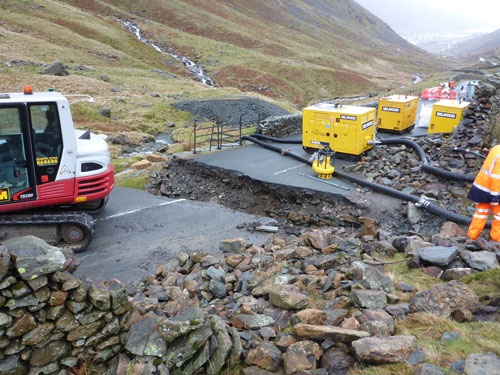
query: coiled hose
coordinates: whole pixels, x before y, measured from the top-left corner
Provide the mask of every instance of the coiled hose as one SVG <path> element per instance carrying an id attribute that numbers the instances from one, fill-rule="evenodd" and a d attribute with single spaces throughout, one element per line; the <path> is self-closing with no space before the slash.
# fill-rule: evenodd
<path id="1" fill-rule="evenodd" d="M 470 217 L 458 214 L 447 210 L 435 204 L 426 197 L 417 197 L 386 186 L 381 185 L 361 179 L 335 169 L 334 176 L 371 189 L 380 193 L 413 203 L 418 206 L 423 208 L 432 213 L 450 221 L 460 224 L 469 225 L 472 219 Z M 288 141 L 259 134 L 253 134 L 249 136 L 243 136 L 241 140 L 247 140 L 265 148 L 293 158 L 307 165 L 312 165 L 311 161 L 291 151 L 273 145 L 259 139 L 265 139 L 269 141 L 283 143 L 302 143 L 302 141 Z M 415 149 L 422 161 L 423 165 L 427 165 L 427 157 L 419 145 L 410 140 L 402 138 L 396 138 L 398 139 L 382 140 L 380 144 L 405 144 Z M 428 170 L 437 172 L 444 177 L 450 174 L 455 177 L 460 175 L 454 173 L 443 171 L 435 167 L 433 167 Z M 491 223 L 487 223 L 488 228 Z"/>
<path id="2" fill-rule="evenodd" d="M 474 175 L 465 175 L 452 172 L 444 170 L 440 168 L 430 165 L 427 157 L 425 153 L 421 147 L 415 142 L 409 139 L 403 138 L 395 138 L 391 139 L 383 139 L 379 141 L 379 144 L 387 145 L 394 144 L 404 144 L 414 149 L 419 156 L 422 163 L 421 165 L 421 169 L 431 174 L 437 175 L 449 180 L 471 183 L 474 181 L 475 177 Z M 456 151 L 460 150 L 463 152 L 467 152 L 474 153 L 467 149 L 461 148 L 455 148 Z M 483 156 L 473 153 L 481 157 Z"/>

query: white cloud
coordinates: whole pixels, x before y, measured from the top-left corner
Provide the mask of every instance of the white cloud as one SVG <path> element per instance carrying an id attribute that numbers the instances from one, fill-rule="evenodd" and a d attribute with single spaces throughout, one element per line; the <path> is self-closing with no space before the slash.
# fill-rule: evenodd
<path id="1" fill-rule="evenodd" d="M 493 27 L 500 28 L 500 18 L 498 15 L 500 12 L 500 1 L 496 0 L 476 0 L 472 1 L 468 0 L 405 0 L 418 3 L 421 2 L 423 7 L 433 8 L 444 15 L 448 14 L 458 16 L 457 22 L 464 21 L 464 22 L 473 21 L 479 24 L 486 24 Z"/>
<path id="2" fill-rule="evenodd" d="M 412 34 L 425 33 L 451 32 L 483 28 L 487 33 L 500 28 L 500 0 L 494 0 L 372 0 L 354 0 L 359 4 L 383 20 L 397 32 L 404 36 Z"/>

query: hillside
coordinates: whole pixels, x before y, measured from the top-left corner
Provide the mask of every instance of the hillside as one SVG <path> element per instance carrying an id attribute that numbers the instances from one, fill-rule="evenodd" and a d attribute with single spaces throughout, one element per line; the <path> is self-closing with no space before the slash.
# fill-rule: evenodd
<path id="1" fill-rule="evenodd" d="M 70 85 L 73 91 L 78 88 L 94 95 L 108 93 L 113 86 L 134 90 L 134 96 L 148 91 L 166 94 L 193 93 L 197 96 L 203 95 L 207 88 L 194 82 L 182 63 L 168 54 L 159 52 L 136 38 L 124 25 L 124 21 L 131 21 L 140 29 L 144 37 L 164 50 L 188 57 L 204 68 L 220 90 L 230 89 L 261 94 L 267 97 L 290 102 L 299 107 L 322 99 L 390 89 L 410 84 L 414 73 L 424 75 L 437 69 L 436 59 L 405 41 L 380 20 L 350 0 L 308 1 L 204 1 L 185 0 L 161 1 L 49 1 L 40 2 L 11 1 L 2 3 L 0 36 L 1 40 L 2 80 L 0 91 L 9 91 L 19 83 L 36 80 L 43 66 L 58 60 L 69 66 L 70 77 L 39 79 L 42 87 L 46 84 L 67 90 Z"/>
<path id="2" fill-rule="evenodd" d="M 452 55 L 457 56 L 470 56 L 481 57 L 486 60 L 487 60 L 494 64 L 498 64 L 500 61 L 500 29 L 489 34 L 478 37 L 458 45 L 452 52 Z"/>
<path id="3" fill-rule="evenodd" d="M 144 30 L 151 40 L 198 61 L 215 81 L 218 87 L 236 87 L 244 91 L 256 91 L 269 97 L 291 100 L 301 105 L 320 99 L 356 94 L 360 91 L 370 91 L 388 87 L 397 87 L 411 82 L 412 73 L 421 72 L 433 64 L 429 56 L 397 35 L 384 23 L 350 0 L 334 1 L 286 1 L 271 3 L 264 1 L 176 1 L 165 2 L 113 1 L 113 5 L 117 8 L 129 10 L 129 16 Z M 95 11 L 88 5 L 87 10 Z"/>

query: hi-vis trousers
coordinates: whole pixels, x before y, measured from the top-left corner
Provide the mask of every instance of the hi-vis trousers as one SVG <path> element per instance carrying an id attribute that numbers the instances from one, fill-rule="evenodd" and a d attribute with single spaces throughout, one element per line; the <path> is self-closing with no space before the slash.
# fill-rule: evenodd
<path id="1" fill-rule="evenodd" d="M 491 205 L 488 203 L 477 203 L 475 212 L 472 218 L 468 231 L 468 237 L 473 240 L 477 239 L 483 230 L 487 222 L 490 212 L 492 212 L 493 216 L 493 220 L 491 225 L 490 236 L 491 240 L 500 242 L 500 205 Z"/>

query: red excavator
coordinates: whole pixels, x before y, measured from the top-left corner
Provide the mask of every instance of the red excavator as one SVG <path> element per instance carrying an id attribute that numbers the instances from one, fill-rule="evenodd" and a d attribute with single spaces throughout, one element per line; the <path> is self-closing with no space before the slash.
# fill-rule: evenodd
<path id="1" fill-rule="evenodd" d="M 71 248 L 75 253 L 85 250 L 91 242 L 94 232 L 92 215 L 103 209 L 114 186 L 114 172 L 106 140 L 89 131 L 75 130 L 68 99 L 60 93 L 50 90 L 46 92 L 34 92 L 30 86 L 25 86 L 22 93 L 0 93 L 0 240 L 30 234 L 38 237 L 53 245 Z"/>

